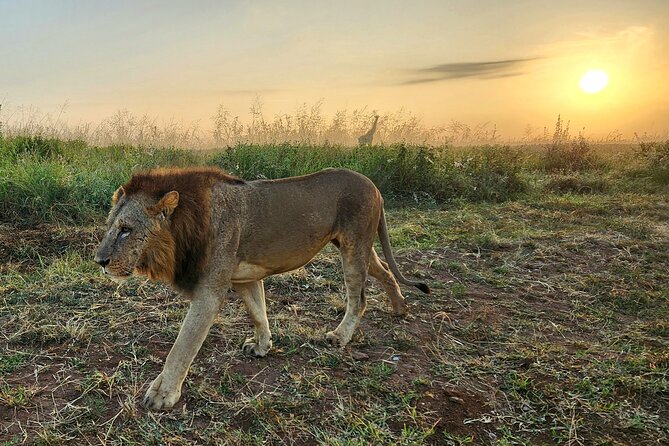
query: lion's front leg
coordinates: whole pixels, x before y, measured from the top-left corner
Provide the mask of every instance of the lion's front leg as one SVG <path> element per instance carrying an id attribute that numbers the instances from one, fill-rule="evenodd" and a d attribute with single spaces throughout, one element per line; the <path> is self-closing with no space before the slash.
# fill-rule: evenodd
<path id="1" fill-rule="evenodd" d="M 218 312 L 223 296 L 208 292 L 203 292 L 196 296 L 192 301 L 177 338 L 171 350 L 166 359 L 163 370 L 151 384 L 144 397 L 144 405 L 150 409 L 168 409 L 174 406 L 181 396 L 181 388 L 191 364 L 203 343 Z"/>

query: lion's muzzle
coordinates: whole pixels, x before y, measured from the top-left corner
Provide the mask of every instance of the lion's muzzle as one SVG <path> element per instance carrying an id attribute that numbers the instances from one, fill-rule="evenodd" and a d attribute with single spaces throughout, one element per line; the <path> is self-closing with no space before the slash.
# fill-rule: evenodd
<path id="1" fill-rule="evenodd" d="M 110 258 L 108 257 L 102 257 L 98 255 L 100 254 L 96 254 L 94 261 L 98 264 L 104 269 L 110 262 Z"/>

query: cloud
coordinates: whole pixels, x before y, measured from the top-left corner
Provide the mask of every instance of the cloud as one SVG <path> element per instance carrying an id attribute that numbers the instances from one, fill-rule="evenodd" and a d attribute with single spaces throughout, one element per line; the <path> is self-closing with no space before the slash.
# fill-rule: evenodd
<path id="1" fill-rule="evenodd" d="M 648 46 L 653 41 L 655 33 L 652 28 L 645 26 L 630 26 L 612 33 L 605 34 L 601 33 L 577 33 L 575 39 L 560 42 L 556 42 L 553 46 L 559 49 L 564 49 L 607 45 L 614 46 L 618 52 L 622 50 L 637 50 Z M 551 44 L 546 47 L 551 50 Z"/>
<path id="2" fill-rule="evenodd" d="M 496 61 L 472 62 L 452 63 L 437 65 L 429 68 L 415 69 L 410 71 L 415 77 L 402 83 L 405 84 L 416 84 L 433 82 L 447 80 L 467 78 L 484 79 L 492 79 L 517 76 L 524 74 L 519 68 L 526 63 L 539 58 L 521 58 Z"/>

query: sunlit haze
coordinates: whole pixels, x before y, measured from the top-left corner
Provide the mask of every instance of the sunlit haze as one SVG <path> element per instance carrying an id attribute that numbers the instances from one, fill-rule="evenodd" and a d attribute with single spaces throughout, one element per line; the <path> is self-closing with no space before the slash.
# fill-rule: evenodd
<path id="1" fill-rule="evenodd" d="M 290 114 L 303 104 L 322 103 L 323 114 L 329 118 L 338 110 L 363 109 L 383 115 L 405 109 L 430 126 L 446 125 L 454 120 L 471 124 L 493 123 L 502 138 L 521 138 L 524 133 L 552 125 L 558 114 L 591 137 L 602 138 L 616 130 L 629 137 L 635 132 L 664 133 L 669 129 L 669 44 L 669 0 L 618 1 L 426 1 L 350 1 L 328 2 L 300 1 L 204 1 L 182 2 L 148 1 L 0 1 L 0 99 L 6 117 L 22 107 L 33 106 L 50 113 L 61 113 L 65 122 L 97 122 L 121 109 L 166 120 L 175 119 L 209 128 L 219 104 L 244 121 L 257 97 L 262 101 L 264 115 Z"/>

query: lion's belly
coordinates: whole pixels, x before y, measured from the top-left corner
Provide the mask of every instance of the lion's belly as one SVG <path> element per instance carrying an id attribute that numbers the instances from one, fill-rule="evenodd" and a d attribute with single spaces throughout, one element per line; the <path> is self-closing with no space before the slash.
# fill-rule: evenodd
<path id="1" fill-rule="evenodd" d="M 246 283 L 258 281 L 272 274 L 270 270 L 262 266 L 241 261 L 233 273 L 231 281 L 234 283 Z"/>
<path id="2" fill-rule="evenodd" d="M 243 262 L 241 262 L 233 274 L 231 280 L 232 283 L 249 283 L 261 280 L 271 275 L 278 274 L 294 270 L 306 264 L 310 259 L 305 260 L 307 261 L 300 261 L 293 264 L 286 264 L 276 267 L 270 268 L 259 265 Z"/>
<path id="3" fill-rule="evenodd" d="M 322 248 L 323 244 L 312 246 L 308 249 L 284 252 L 283 255 L 272 256 L 265 252 L 264 255 L 249 259 L 240 262 L 233 274 L 231 281 L 234 283 L 247 283 L 261 280 L 271 275 L 278 274 L 298 269 L 310 261 Z"/>

